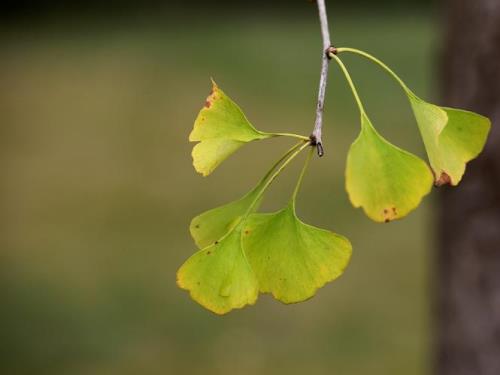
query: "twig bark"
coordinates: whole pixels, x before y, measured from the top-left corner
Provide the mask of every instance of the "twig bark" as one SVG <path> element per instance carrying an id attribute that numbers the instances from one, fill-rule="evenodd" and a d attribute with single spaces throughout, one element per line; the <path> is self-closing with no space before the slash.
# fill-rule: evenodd
<path id="1" fill-rule="evenodd" d="M 316 145 L 318 156 L 323 156 L 322 135 L 322 130 L 324 106 L 330 57 L 329 56 L 330 53 L 335 53 L 335 49 L 331 45 L 326 9 L 325 0 L 317 0 L 322 37 L 323 42 L 322 63 L 320 78 L 318 98 L 316 113 L 316 118 L 314 128 L 311 137 L 312 144 Z"/>

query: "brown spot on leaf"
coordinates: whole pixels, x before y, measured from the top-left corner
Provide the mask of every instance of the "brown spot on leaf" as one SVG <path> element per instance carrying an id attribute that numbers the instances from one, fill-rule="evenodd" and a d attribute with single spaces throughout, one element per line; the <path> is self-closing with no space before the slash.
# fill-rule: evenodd
<path id="1" fill-rule="evenodd" d="M 216 241 L 215 240 L 214 245 L 216 245 L 220 242 L 218 241 Z"/>
<path id="2" fill-rule="evenodd" d="M 211 253 L 211 251 L 207 251 L 207 253 L 205 254 L 210 255 Z"/>
<path id="3" fill-rule="evenodd" d="M 213 102 L 217 99 L 216 93 L 213 88 L 209 95 L 206 99 L 204 107 L 208 109 L 212 106 Z"/>
<path id="4" fill-rule="evenodd" d="M 383 210 L 383 214 L 384 222 L 389 222 L 393 220 L 397 217 L 397 212 L 396 207 L 392 206 L 393 207 L 385 208 Z"/>
<path id="5" fill-rule="evenodd" d="M 197 229 L 199 229 L 200 228 L 199 224 L 196 224 L 195 227 Z"/>
<path id="6" fill-rule="evenodd" d="M 440 176 L 435 182 L 435 186 L 439 187 L 447 184 L 451 184 L 451 178 L 446 172 L 442 172 Z"/>
<path id="7" fill-rule="evenodd" d="M 246 235 L 247 235 L 251 232 L 249 230 L 245 230 L 244 233 Z"/>

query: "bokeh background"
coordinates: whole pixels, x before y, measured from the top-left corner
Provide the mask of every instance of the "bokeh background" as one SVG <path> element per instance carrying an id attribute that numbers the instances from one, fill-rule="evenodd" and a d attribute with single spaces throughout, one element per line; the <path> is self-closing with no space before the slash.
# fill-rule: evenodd
<path id="1" fill-rule="evenodd" d="M 348 148 L 359 130 L 357 109 L 339 69 L 332 64 L 327 95 L 325 126 L 325 158 L 314 158 L 298 200 L 298 213 L 305 222 L 333 230 L 350 238 L 354 247 L 352 262 L 341 278 L 325 287 L 309 302 L 286 306 L 262 295 L 256 305 L 219 318 L 197 305 L 175 283 L 176 268 L 196 250 L 188 230 L 190 219 L 198 213 L 242 196 L 294 140 L 277 139 L 249 144 L 205 179 L 192 169 L 188 134 L 210 88 L 210 76 L 241 106 L 258 129 L 308 135 L 313 127 L 321 51 L 321 41 L 315 5 L 305 1 L 230 3 L 121 2 L 73 4 L 25 1 L 10 4 L 4 11 L 0 28 L 0 176 L 1 180 L 0 325 L 0 370 L 1 374 L 401 374 L 428 374 L 431 360 L 430 283 L 433 243 L 433 195 L 406 219 L 385 225 L 375 224 L 350 205 L 344 187 L 343 171 Z M 337 46 L 352 46 L 372 52 L 394 68 L 416 93 L 431 100 L 439 96 L 432 81 L 440 44 L 439 13 L 430 1 L 366 2 L 327 1 L 333 40 Z M 423 157 L 423 147 L 410 108 L 399 87 L 378 68 L 352 55 L 345 58 L 376 128 L 390 141 Z M 302 162 L 297 161 L 268 192 L 263 210 L 277 210 L 287 201 Z"/>

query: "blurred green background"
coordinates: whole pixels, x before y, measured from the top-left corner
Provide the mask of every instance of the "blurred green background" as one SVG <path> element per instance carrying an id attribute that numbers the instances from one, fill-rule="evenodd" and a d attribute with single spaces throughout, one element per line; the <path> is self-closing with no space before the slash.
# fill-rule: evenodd
<path id="1" fill-rule="evenodd" d="M 247 145 L 206 179 L 194 173 L 187 136 L 210 88 L 210 76 L 241 106 L 255 126 L 261 130 L 309 134 L 313 126 L 320 61 L 321 43 L 316 8 L 304 2 L 299 11 L 267 12 L 261 6 L 252 12 L 182 9 L 151 14 L 146 12 L 106 19 L 88 17 L 12 22 L 1 26 L 0 94 L 2 210 L 0 280 L 2 299 L 0 314 L 0 373 L 15 374 L 426 374 L 430 366 L 430 271 L 432 248 L 432 197 L 406 219 L 386 225 L 375 224 L 348 203 L 343 174 L 347 150 L 359 130 L 358 115 L 349 90 L 337 66 L 332 65 L 327 95 L 324 136 L 326 156 L 314 159 L 298 200 L 298 213 L 305 222 L 333 230 L 350 238 L 354 248 L 352 262 L 341 278 L 325 287 L 309 302 L 286 306 L 262 295 L 256 305 L 220 318 L 200 307 L 175 285 L 175 269 L 196 250 L 188 231 L 189 220 L 198 213 L 237 198 L 251 188 L 273 162 L 294 140 L 276 139 Z M 431 84 L 439 40 L 434 11 L 428 7 L 349 9 L 332 4 L 328 4 L 333 40 L 337 46 L 352 46 L 372 52 L 394 68 L 417 93 L 432 100 L 436 95 Z M 423 147 L 409 107 L 400 89 L 379 68 L 348 54 L 343 60 L 350 68 L 376 128 L 392 142 L 422 156 Z M 302 163 L 298 160 L 268 192 L 263 210 L 279 209 L 288 198 Z"/>

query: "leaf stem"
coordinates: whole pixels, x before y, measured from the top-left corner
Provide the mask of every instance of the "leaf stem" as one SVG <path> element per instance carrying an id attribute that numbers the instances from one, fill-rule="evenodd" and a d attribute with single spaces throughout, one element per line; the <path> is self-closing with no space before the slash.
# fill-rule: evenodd
<path id="1" fill-rule="evenodd" d="M 265 133 L 273 137 L 283 136 L 288 137 L 297 138 L 303 140 L 310 140 L 310 138 L 308 137 L 292 133 Z"/>
<path id="2" fill-rule="evenodd" d="M 295 204 L 296 198 L 302 184 L 303 178 L 308 167 L 313 153 L 314 151 L 312 147 L 311 149 L 307 156 L 303 167 L 300 174 L 297 182 L 291 199 L 291 203 L 293 207 L 294 208 L 295 208 Z"/>
<path id="3" fill-rule="evenodd" d="M 241 217 L 240 222 L 244 221 L 252 211 L 254 206 L 260 199 L 264 193 L 271 184 L 287 166 L 297 155 L 307 147 L 311 145 L 309 139 L 308 142 L 304 142 L 302 146 L 300 146 L 297 150 L 295 145 L 293 150 L 289 156 L 283 156 L 286 158 L 276 171 L 269 176 L 266 181 L 255 198 L 252 202 L 243 216 Z"/>
<path id="4" fill-rule="evenodd" d="M 404 90 L 408 93 L 413 94 L 412 92 L 400 77 L 391 69 L 384 63 L 380 60 L 374 56 L 364 51 L 352 48 L 343 47 L 336 49 L 338 53 L 344 52 L 348 52 L 359 55 L 373 62 L 381 67 L 391 76 L 395 79 Z"/>
<path id="5" fill-rule="evenodd" d="M 260 181 L 257 186 L 257 188 L 263 184 L 269 177 L 276 168 L 294 151 L 302 145 L 304 144 L 304 141 L 300 141 L 297 143 L 288 150 L 277 160 Z"/>
<path id="6" fill-rule="evenodd" d="M 323 156 L 322 137 L 322 129 L 324 106 L 328 74 L 329 60 L 330 62 L 329 52 L 332 48 L 330 38 L 327 15 L 326 11 L 325 0 L 317 0 L 317 2 L 323 44 L 322 59 L 322 64 L 320 74 L 320 78 L 315 124 L 311 136 L 311 140 L 318 146 L 317 148 L 318 156 Z"/>
<path id="7" fill-rule="evenodd" d="M 367 116 L 356 88 L 348 71 L 346 67 L 339 57 L 332 53 L 330 55 L 338 64 L 343 72 L 350 87 L 358 107 L 361 115 Z"/>

